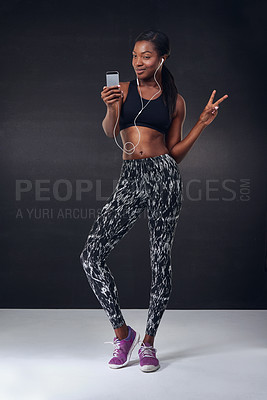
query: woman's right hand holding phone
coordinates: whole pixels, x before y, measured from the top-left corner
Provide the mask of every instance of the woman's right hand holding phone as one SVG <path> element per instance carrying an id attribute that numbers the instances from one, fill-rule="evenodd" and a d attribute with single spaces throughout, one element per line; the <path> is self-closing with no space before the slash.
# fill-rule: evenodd
<path id="1" fill-rule="evenodd" d="M 108 86 L 110 87 L 104 86 L 102 91 L 101 93 L 101 97 L 104 102 L 108 108 L 112 109 L 116 109 L 117 105 L 117 102 L 123 97 L 123 93 L 121 90 L 120 85 L 118 86 Z"/>

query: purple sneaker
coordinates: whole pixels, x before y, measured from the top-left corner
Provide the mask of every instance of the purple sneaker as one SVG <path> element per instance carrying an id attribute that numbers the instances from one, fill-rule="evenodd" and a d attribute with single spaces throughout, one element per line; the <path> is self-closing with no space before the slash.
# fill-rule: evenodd
<path id="1" fill-rule="evenodd" d="M 159 367 L 160 369 L 159 361 L 156 356 L 157 349 L 156 349 L 151 345 L 147 342 L 142 342 L 140 349 L 139 348 L 138 353 L 140 360 L 140 369 L 144 372 L 149 372 L 156 371 Z"/>
<path id="2" fill-rule="evenodd" d="M 140 334 L 135 331 L 129 326 L 128 327 L 128 337 L 124 339 L 120 340 L 116 337 L 115 336 L 113 342 L 104 342 L 114 344 L 115 347 L 113 352 L 113 356 L 109 362 L 108 364 L 110 368 L 120 368 L 125 366 L 129 363 L 132 352 L 134 348 L 139 341 L 140 337 Z"/>

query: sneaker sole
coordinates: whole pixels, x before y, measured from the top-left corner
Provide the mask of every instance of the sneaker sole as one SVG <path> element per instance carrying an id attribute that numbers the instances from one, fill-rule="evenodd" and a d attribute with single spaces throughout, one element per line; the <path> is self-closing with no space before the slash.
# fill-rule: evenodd
<path id="1" fill-rule="evenodd" d="M 145 366 L 140 366 L 140 369 L 144 372 L 152 372 L 158 370 L 160 367 L 160 365 L 156 366 L 150 365 L 143 365 Z"/>
<path id="2" fill-rule="evenodd" d="M 140 337 L 140 335 L 137 331 L 136 334 L 136 335 L 131 347 L 130 348 L 127 357 L 127 361 L 126 359 L 125 363 L 119 365 L 115 364 L 108 364 L 110 368 L 117 369 L 125 366 L 129 363 L 131 356 L 132 352 L 139 341 Z"/>

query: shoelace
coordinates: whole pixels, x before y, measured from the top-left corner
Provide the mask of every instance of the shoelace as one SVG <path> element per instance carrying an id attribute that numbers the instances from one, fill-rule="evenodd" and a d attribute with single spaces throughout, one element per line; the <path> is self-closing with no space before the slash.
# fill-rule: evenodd
<path id="1" fill-rule="evenodd" d="M 103 342 L 106 343 L 110 343 L 114 345 L 113 357 L 114 356 L 118 356 L 118 352 L 120 349 L 120 340 L 117 338 L 116 340 L 112 342 L 111 341 Z"/>
<path id="2" fill-rule="evenodd" d="M 142 357 L 155 357 L 155 354 L 157 350 L 151 345 L 152 346 L 147 346 L 143 345 L 143 347 L 141 344 L 141 348 L 140 353 L 142 353 Z M 143 343 L 144 342 L 139 340 L 138 344 L 139 343 Z"/>
<path id="3" fill-rule="evenodd" d="M 155 354 L 157 350 L 152 346 L 142 346 L 141 344 L 141 349 L 140 353 L 142 353 L 142 356 L 145 357 L 155 357 Z M 116 340 L 112 342 L 110 341 L 104 342 L 104 344 L 109 343 L 114 345 L 114 349 L 113 354 L 114 356 L 118 356 L 118 352 L 120 349 L 120 340 L 117 338 Z M 140 340 L 137 342 L 142 344 L 143 342 L 144 341 Z"/>

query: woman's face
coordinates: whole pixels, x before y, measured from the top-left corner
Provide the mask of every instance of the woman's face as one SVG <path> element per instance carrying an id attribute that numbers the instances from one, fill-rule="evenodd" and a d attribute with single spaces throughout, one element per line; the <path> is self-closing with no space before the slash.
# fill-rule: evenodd
<path id="1" fill-rule="evenodd" d="M 152 76 L 159 65 L 161 59 L 156 52 L 152 43 L 148 41 L 139 41 L 135 43 L 134 48 L 132 52 L 132 65 L 138 78 L 146 79 Z M 162 67 L 162 65 L 158 71 L 159 72 Z"/>

